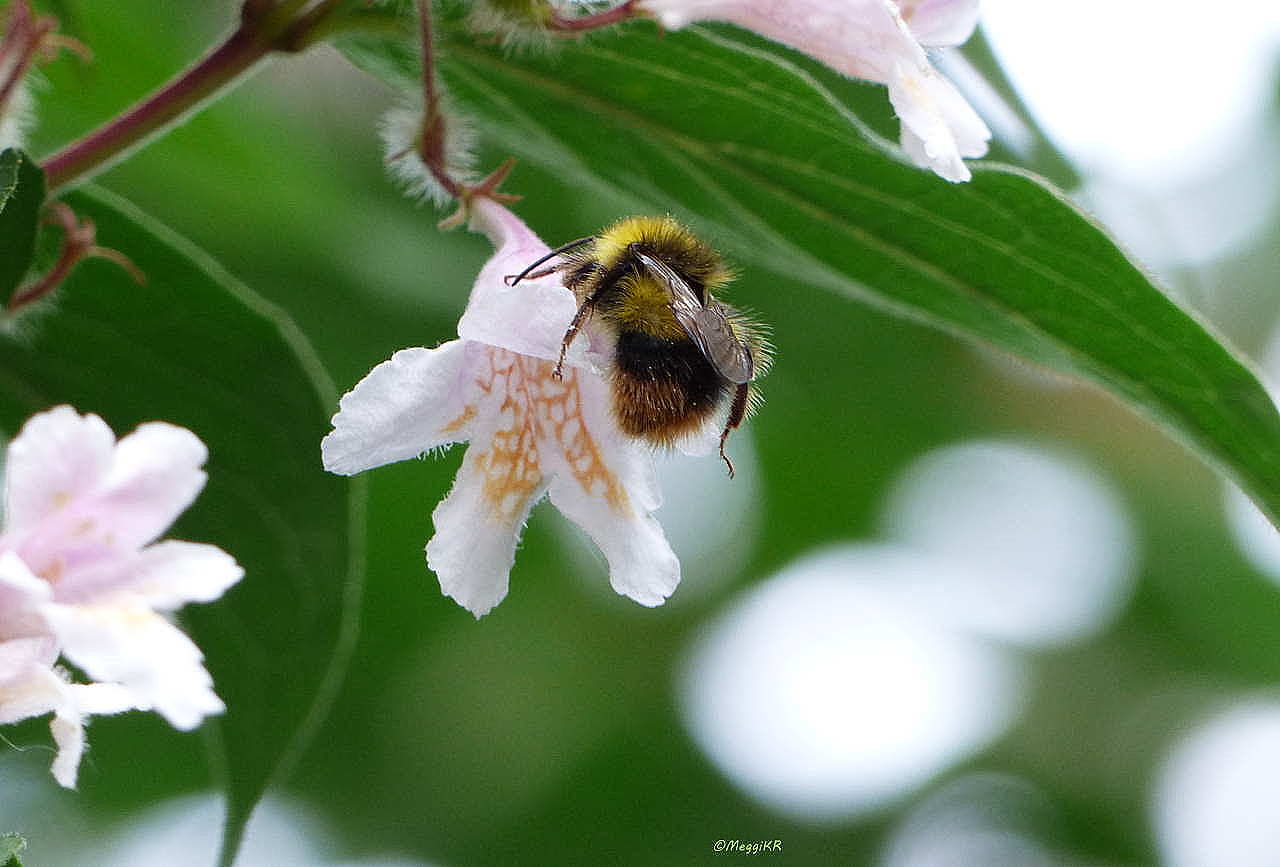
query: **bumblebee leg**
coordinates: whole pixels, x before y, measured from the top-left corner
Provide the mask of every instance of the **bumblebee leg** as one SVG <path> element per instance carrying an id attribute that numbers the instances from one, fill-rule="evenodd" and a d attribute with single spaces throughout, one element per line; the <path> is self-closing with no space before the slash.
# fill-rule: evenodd
<path id="1" fill-rule="evenodd" d="M 750 388 L 749 383 L 738 384 L 725 427 L 721 434 L 719 444 L 719 454 L 726 464 L 730 478 L 734 478 L 734 467 L 731 461 L 725 453 L 725 444 L 730 432 L 738 427 L 744 418 L 749 404 Z"/>
<path id="2" fill-rule="evenodd" d="M 562 341 L 559 357 L 552 374 L 553 379 L 558 381 L 562 379 L 562 370 L 568 348 L 576 336 L 592 308 L 591 300 L 589 300 L 580 306 L 570 323 Z"/>

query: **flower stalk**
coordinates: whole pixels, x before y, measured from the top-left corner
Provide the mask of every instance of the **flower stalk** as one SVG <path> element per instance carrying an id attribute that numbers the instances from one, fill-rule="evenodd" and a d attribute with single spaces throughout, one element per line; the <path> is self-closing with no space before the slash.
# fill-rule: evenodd
<path id="1" fill-rule="evenodd" d="M 441 109 L 441 102 L 434 61 L 434 37 L 430 0 L 418 0 L 417 4 L 421 47 L 421 63 L 424 111 L 422 131 L 418 140 L 418 154 L 436 181 L 452 199 L 458 200 L 462 197 L 463 186 L 449 175 L 446 164 L 447 119 Z"/>
<path id="2" fill-rule="evenodd" d="M 570 36 L 593 30 L 611 26 L 639 17 L 645 17 L 636 0 L 626 0 L 622 4 L 598 13 L 575 17 L 565 17 L 556 12 L 552 14 L 548 23 L 549 29 L 566 36 Z"/>
<path id="3" fill-rule="evenodd" d="M 11 7 L 3 39 L 0 43 L 0 117 L 5 114 L 20 83 L 33 62 L 37 53 L 56 26 L 56 21 L 48 16 L 35 16 L 27 0 L 18 0 Z"/>
<path id="4" fill-rule="evenodd" d="M 228 38 L 192 66 L 128 111 L 46 159 L 42 165 L 48 189 L 53 192 L 104 168 L 230 86 L 274 51 L 297 52 L 311 44 L 311 38 L 323 22 L 345 0 L 324 0 L 301 12 L 305 0 L 292 0 L 275 4 L 261 0 L 247 0 L 242 7 L 239 25 Z"/>

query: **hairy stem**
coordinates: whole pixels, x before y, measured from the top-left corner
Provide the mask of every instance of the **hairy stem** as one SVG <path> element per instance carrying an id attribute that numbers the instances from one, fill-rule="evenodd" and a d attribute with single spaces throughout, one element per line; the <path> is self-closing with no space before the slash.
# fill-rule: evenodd
<path id="1" fill-rule="evenodd" d="M 434 44 L 431 0 L 417 0 L 421 46 L 421 66 L 423 87 L 424 113 L 423 127 L 418 144 L 419 156 L 437 182 L 454 200 L 459 199 L 463 191 L 462 186 L 447 173 L 447 140 L 446 119 L 440 107 L 440 98 L 434 63 Z"/>

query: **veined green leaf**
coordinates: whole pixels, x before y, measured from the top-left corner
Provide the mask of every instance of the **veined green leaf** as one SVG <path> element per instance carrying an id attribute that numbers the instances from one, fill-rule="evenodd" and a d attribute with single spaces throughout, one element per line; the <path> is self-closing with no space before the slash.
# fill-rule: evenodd
<path id="1" fill-rule="evenodd" d="M 318 450 L 337 396 L 306 341 L 288 319 L 221 270 L 210 258 L 124 201 L 99 190 L 83 189 L 66 199 L 78 214 L 96 220 L 101 234 L 130 256 L 148 277 L 143 287 L 113 264 L 92 260 L 80 266 L 58 293 L 56 308 L 38 317 L 20 338 L 0 341 L 0 427 L 11 435 L 30 414 L 61 402 L 101 415 L 122 436 L 143 420 L 161 419 L 190 428 L 209 446 L 208 486 L 168 535 L 220 545 L 246 569 L 242 581 L 217 602 L 184 608 L 183 617 L 201 650 L 228 711 L 210 724 L 217 732 L 214 764 L 225 780 L 229 802 L 223 859 L 233 858 L 245 822 L 267 786 L 286 773 L 331 702 L 352 644 L 363 566 L 363 486 L 322 472 Z"/>
<path id="2" fill-rule="evenodd" d="M 971 183 L 950 184 L 912 166 L 780 50 L 763 50 L 726 28 L 693 28 L 656 39 L 651 28 L 641 25 L 548 52 L 514 54 L 455 35 L 442 44 L 441 68 L 455 97 L 476 117 L 493 143 L 562 177 L 584 197 L 603 198 L 625 208 L 671 213 L 696 225 L 739 263 L 783 273 L 1095 382 L 1193 447 L 1242 485 L 1275 522 L 1280 516 L 1280 416 L 1257 378 L 1219 338 L 1165 295 L 1096 225 L 1046 182 L 1014 168 L 978 163 Z M 410 41 L 351 36 L 341 46 L 355 62 L 402 86 L 412 82 L 416 63 Z"/>

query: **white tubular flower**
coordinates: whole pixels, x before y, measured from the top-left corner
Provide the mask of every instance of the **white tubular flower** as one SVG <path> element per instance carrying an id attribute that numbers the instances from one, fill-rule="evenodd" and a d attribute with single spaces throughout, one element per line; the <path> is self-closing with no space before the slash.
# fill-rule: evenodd
<path id="1" fill-rule="evenodd" d="M 572 346 L 560 382 L 551 377 L 565 331 L 576 309 L 573 297 L 554 275 L 508 287 L 505 280 L 548 252 L 548 247 L 506 208 L 480 196 L 472 202 L 472 229 L 487 234 L 497 251 L 480 272 L 458 329 L 460 338 L 433 349 L 406 348 L 378 366 L 343 397 L 330 434 L 321 443 L 325 469 L 346 476 L 457 442 L 471 443 L 450 493 L 433 512 L 435 534 L 426 547 L 427 564 L 438 576 L 443 592 L 479 618 L 505 597 L 519 534 L 531 508 L 543 495 L 589 534 L 608 560 L 613 589 L 646 606 L 660 605 L 679 582 L 679 564 L 652 514 L 661 502 L 649 449 L 621 433 L 612 419 L 608 386 L 589 364 L 595 338 L 588 329 Z"/>
<path id="2" fill-rule="evenodd" d="M 199 649 L 162 615 L 188 602 L 215 600 L 244 574 L 232 558 L 214 546 L 176 541 L 151 544 L 191 503 L 204 484 L 205 446 L 189 430 L 160 422 L 146 423 L 119 442 L 102 419 L 62 406 L 32 417 L 8 448 L 5 479 L 5 526 L 0 538 L 0 724 L 53 711 L 52 730 L 60 751 L 53 768 L 58 783 L 73 787 L 83 744 L 83 720 L 88 715 L 153 708 L 179 729 L 193 729 L 205 716 L 225 709 L 214 692 Z M 53 665 L 61 654 L 94 682 L 73 683 Z"/>
<path id="3" fill-rule="evenodd" d="M 923 47 L 958 45 L 967 39 L 976 25 L 979 0 L 802 0 L 639 0 L 639 6 L 673 31 L 696 21 L 715 20 L 733 23 L 812 56 L 842 74 L 888 85 L 890 99 L 901 120 L 901 145 L 914 162 L 955 183 L 972 177 L 962 158 L 984 156 L 991 132 L 952 84 L 933 68 Z"/>

